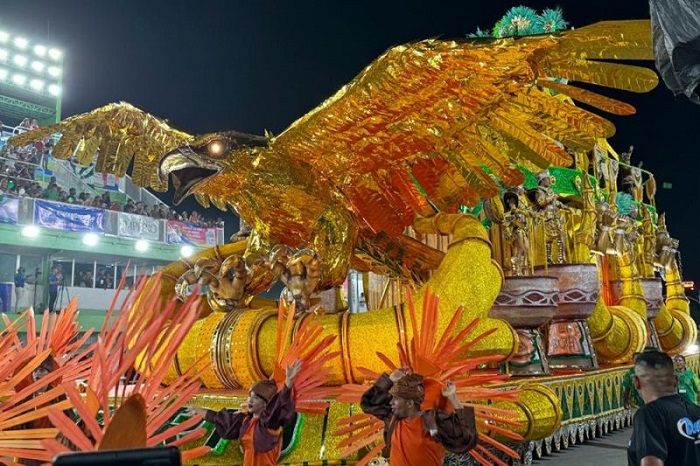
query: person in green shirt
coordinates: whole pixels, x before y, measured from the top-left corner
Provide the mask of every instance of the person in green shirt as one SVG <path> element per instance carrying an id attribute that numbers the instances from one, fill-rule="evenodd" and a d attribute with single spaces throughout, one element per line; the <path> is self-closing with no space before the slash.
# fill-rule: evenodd
<path id="1" fill-rule="evenodd" d="M 644 401 L 643 400 L 633 383 L 633 378 L 635 374 L 635 369 L 633 365 L 625 374 L 622 380 L 621 385 L 623 392 L 623 405 L 625 409 L 631 409 L 633 406 L 638 408 L 644 405 Z M 635 360 L 640 353 L 635 353 L 632 360 Z"/>
<path id="2" fill-rule="evenodd" d="M 682 355 L 676 355 L 674 358 L 674 363 L 675 373 L 678 378 L 678 393 L 692 403 L 697 403 L 697 395 L 700 390 L 700 381 L 695 373 L 686 367 L 686 358 Z"/>

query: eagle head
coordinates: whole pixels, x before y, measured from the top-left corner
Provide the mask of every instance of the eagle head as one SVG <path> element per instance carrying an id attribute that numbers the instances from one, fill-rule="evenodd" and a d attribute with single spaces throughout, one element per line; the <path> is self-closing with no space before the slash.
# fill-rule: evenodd
<path id="1" fill-rule="evenodd" d="M 211 133 L 199 136 L 189 143 L 178 147 L 165 155 L 158 166 L 158 175 L 162 182 L 166 182 L 170 174 L 175 189 L 174 204 L 178 204 L 189 195 L 198 184 L 216 175 L 235 162 L 236 152 L 246 148 L 259 147 L 266 147 L 270 141 L 265 137 L 252 135 L 232 131 Z"/>

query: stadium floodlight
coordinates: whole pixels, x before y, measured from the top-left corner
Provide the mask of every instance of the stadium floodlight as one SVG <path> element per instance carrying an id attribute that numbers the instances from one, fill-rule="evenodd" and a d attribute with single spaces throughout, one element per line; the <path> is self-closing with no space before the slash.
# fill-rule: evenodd
<path id="1" fill-rule="evenodd" d="M 44 83 L 42 80 L 38 79 L 32 79 L 30 82 L 30 84 L 31 88 L 38 91 L 44 88 Z"/>
<path id="2" fill-rule="evenodd" d="M 99 241 L 99 237 L 97 234 L 93 233 L 86 233 L 83 237 L 83 243 L 88 246 L 93 246 L 97 245 Z"/>
<path id="3" fill-rule="evenodd" d="M 8 51 L 4 49 L 0 49 L 0 61 L 6 61 L 9 57 L 9 53 Z"/>
<path id="4" fill-rule="evenodd" d="M 47 49 L 45 46 L 41 45 L 35 45 L 33 49 L 34 53 L 42 57 L 47 53 Z"/>
<path id="5" fill-rule="evenodd" d="M 135 245 L 135 249 L 138 251 L 143 252 L 147 251 L 149 249 L 149 245 L 148 241 L 141 239 L 137 241 Z"/>
<path id="6" fill-rule="evenodd" d="M 61 73 L 61 69 L 55 66 L 52 66 L 47 69 L 49 75 L 53 77 L 58 77 Z"/>
<path id="7" fill-rule="evenodd" d="M 49 50 L 48 53 L 51 58 L 55 60 L 59 60 L 62 56 L 62 52 L 60 50 L 53 48 Z"/>
<path id="8" fill-rule="evenodd" d="M 10 34 L 4 31 L 0 31 L 0 42 L 6 43 L 9 40 Z"/>
<path id="9" fill-rule="evenodd" d="M 0 69 L 0 80 L 6 80 L 9 74 L 8 70 L 4 69 Z"/>
<path id="10" fill-rule="evenodd" d="M 22 231 L 22 235 L 26 237 L 33 238 L 39 236 L 40 232 L 40 230 L 37 226 L 33 225 L 28 225 L 24 227 Z"/>
<path id="11" fill-rule="evenodd" d="M 12 80 L 15 84 L 19 85 L 23 85 L 26 82 L 27 78 L 25 75 L 19 74 L 14 74 L 12 78 Z"/>
<path id="12" fill-rule="evenodd" d="M 193 247 L 188 245 L 183 245 L 185 246 L 182 246 L 180 251 L 180 255 L 184 258 L 190 257 L 194 252 L 194 248 Z"/>
<path id="13" fill-rule="evenodd" d="M 13 60 L 16 65 L 22 68 L 26 66 L 28 62 L 28 58 L 24 55 L 18 55 L 20 54 L 13 56 Z"/>
<path id="14" fill-rule="evenodd" d="M 45 66 L 45 65 L 43 62 L 39 61 L 33 61 L 31 64 L 31 68 L 35 71 L 40 73 L 41 72 L 44 70 Z"/>
<path id="15" fill-rule="evenodd" d="M 61 94 L 61 88 L 59 85 L 55 84 L 51 84 L 48 88 L 49 93 L 54 96 L 57 96 Z"/>
<path id="16" fill-rule="evenodd" d="M 22 37 L 16 37 L 13 41 L 13 43 L 17 48 L 24 49 L 28 46 L 29 42 L 28 40 Z"/>

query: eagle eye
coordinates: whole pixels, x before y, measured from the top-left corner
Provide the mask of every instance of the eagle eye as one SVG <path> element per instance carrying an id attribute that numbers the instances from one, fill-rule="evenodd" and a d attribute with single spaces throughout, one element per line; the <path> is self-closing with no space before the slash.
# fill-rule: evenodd
<path id="1" fill-rule="evenodd" d="M 218 139 L 210 141 L 207 145 L 208 154 L 215 157 L 219 157 L 223 155 L 225 151 L 226 147 L 224 142 Z"/>

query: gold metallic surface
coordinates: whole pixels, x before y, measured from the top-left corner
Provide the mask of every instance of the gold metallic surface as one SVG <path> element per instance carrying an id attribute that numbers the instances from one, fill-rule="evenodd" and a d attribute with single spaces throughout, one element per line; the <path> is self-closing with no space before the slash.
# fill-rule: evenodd
<path id="1" fill-rule="evenodd" d="M 254 338 L 250 330 L 256 330 L 260 328 L 256 326 L 256 321 L 260 316 L 260 312 L 249 310 L 241 314 L 234 327 L 227 342 L 230 353 L 230 360 L 233 373 L 238 382 L 239 386 L 245 389 L 249 387 L 259 379 L 252 362 L 257 356 L 257 348 L 252 348 L 251 344 Z"/>
<path id="2" fill-rule="evenodd" d="M 469 350 L 472 355 L 502 354 L 508 359 L 517 351 L 519 340 L 516 333 L 507 322 L 487 316 L 500 289 L 503 278 L 502 271 L 492 259 L 485 229 L 475 217 L 468 215 L 441 215 L 420 227 L 453 234 L 453 241 L 442 263 L 426 284 L 440 297 L 442 309 L 456 309 L 464 303 L 467 307 L 459 326 L 463 327 L 476 318 L 481 319 L 475 330 L 477 334 L 495 328 L 494 333 Z M 274 338 L 277 321 L 271 317 L 273 309 L 263 307 L 258 309 L 211 314 L 204 323 L 197 323 L 197 332 L 187 337 L 181 350 L 180 364 L 183 371 L 201 354 L 203 341 L 211 342 L 210 359 L 218 381 L 206 380 L 207 386 L 216 387 L 246 388 L 260 373 L 271 374 L 274 368 Z M 332 368 L 329 384 L 336 385 L 352 380 L 361 381 L 365 378 L 356 370 L 359 366 L 382 372 L 385 364 L 375 355 L 379 350 L 398 362 L 398 353 L 393 345 L 388 347 L 384 342 L 400 340 L 399 330 L 404 327 L 407 342 L 412 336 L 404 326 L 398 324 L 396 312 L 392 307 L 361 314 L 331 314 L 316 316 L 316 320 L 323 328 L 323 335 L 340 335 L 332 344 L 331 351 L 339 351 L 342 357 L 336 358 L 329 363 Z M 448 324 L 451 314 L 443 312 L 438 331 L 443 331 Z M 416 309 L 422 309 L 423 289 L 416 294 Z"/>
<path id="3" fill-rule="evenodd" d="M 588 176 L 584 176 L 582 194 L 583 205 L 581 213 L 581 220 L 577 227 L 573 236 L 574 248 L 574 254 L 573 263 L 585 263 L 591 261 L 591 246 L 593 245 L 597 219 L 595 207 L 595 191 Z M 588 165 L 588 157 L 584 154 L 583 157 Z"/>
<path id="4" fill-rule="evenodd" d="M 340 359 L 341 358 L 343 366 L 344 378 L 348 383 L 356 383 L 356 380 L 353 375 L 352 368 L 352 360 L 350 352 L 349 325 L 349 321 L 352 314 L 348 311 L 339 314 L 340 326 L 339 336 L 341 349 Z"/>
<path id="5" fill-rule="evenodd" d="M 619 291 L 616 301 L 616 304 L 627 307 L 635 311 L 643 318 L 647 319 L 646 306 L 646 302 L 640 276 L 632 259 L 628 252 L 617 257 L 616 266 L 617 264 L 617 272 Z"/>
<path id="6" fill-rule="evenodd" d="M 666 269 L 666 301 L 653 321 L 658 333 L 660 344 L 665 351 L 673 353 L 681 352 L 689 345 L 695 342 L 697 338 L 697 328 L 689 315 L 689 303 L 684 290 L 677 262 L 675 258 Z"/>
<path id="7" fill-rule="evenodd" d="M 355 314 L 350 317 L 350 325 L 348 331 L 349 354 L 351 363 L 348 368 L 351 372 L 353 378 L 358 381 L 364 380 L 357 367 L 365 367 L 379 373 L 386 370 L 386 365 L 377 357 L 376 352 L 380 351 L 394 361 L 399 361 L 398 350 L 395 343 L 400 341 L 394 308 L 390 308 L 369 312 L 365 314 Z"/>
<path id="8" fill-rule="evenodd" d="M 178 351 L 178 357 L 180 366 L 183 371 L 193 366 L 199 361 L 195 370 L 198 371 L 206 367 L 200 378 L 205 386 L 212 388 L 224 388 L 223 384 L 219 381 L 213 366 L 211 365 L 209 356 L 213 342 L 214 331 L 219 321 L 223 318 L 223 314 L 213 314 L 204 319 L 201 319 L 195 323 L 192 329 L 181 345 Z"/>
<path id="9" fill-rule="evenodd" d="M 608 308 L 612 314 L 613 318 L 617 317 L 620 324 L 613 326 L 611 331 L 603 342 L 598 342 L 595 347 L 600 361 L 607 364 L 620 364 L 631 360 L 634 353 L 642 351 L 647 341 L 647 335 L 646 320 L 641 317 L 634 311 L 624 306 L 612 306 Z"/>
<path id="10" fill-rule="evenodd" d="M 683 286 L 677 261 L 674 259 L 668 267 L 666 267 L 666 307 L 670 310 L 676 310 L 688 314 L 689 312 L 689 301 L 685 294 L 685 290 Z"/>
<path id="11" fill-rule="evenodd" d="M 659 341 L 663 350 L 672 354 L 676 354 L 685 350 L 687 346 L 693 343 L 697 340 L 697 327 L 690 315 L 678 310 L 669 310 L 663 306 L 657 317 L 653 322 L 656 326 L 659 333 Z M 662 331 L 659 325 L 665 326 Z M 668 327 L 669 321 L 671 325 Z"/>
<path id="12" fill-rule="evenodd" d="M 214 331 L 213 344 L 210 349 L 210 353 L 213 367 L 220 381 L 228 388 L 234 389 L 247 388 L 242 386 L 235 372 L 233 358 L 232 354 L 237 348 L 232 345 L 232 336 L 243 313 L 244 312 L 236 310 L 225 314 L 216 327 Z"/>
<path id="13" fill-rule="evenodd" d="M 279 460 L 278 463 L 287 464 L 304 464 L 304 462 L 311 463 L 314 459 L 320 462 L 321 456 L 323 439 L 332 437 L 327 427 L 324 416 L 304 414 L 303 423 L 301 430 L 298 435 L 301 437 L 296 446 L 286 455 Z"/>
<path id="14" fill-rule="evenodd" d="M 261 325 L 257 335 L 257 356 L 262 370 L 268 377 L 272 375 L 272 370 L 274 367 L 276 350 L 275 346 L 277 326 L 278 324 L 277 319 L 271 318 L 261 323 Z M 276 312 L 277 308 L 255 308 L 259 311 L 263 311 L 267 310 Z"/>
<path id="15" fill-rule="evenodd" d="M 654 277 L 654 265 L 655 241 L 656 237 L 655 232 L 655 228 L 649 210 L 643 206 L 640 210 L 642 215 L 642 236 L 643 240 L 642 253 L 638 259 L 641 265 L 640 272 L 643 277 Z"/>
<path id="16" fill-rule="evenodd" d="M 131 176 L 136 185 L 149 186 L 158 191 L 167 191 L 167 182 L 159 179 L 157 172 L 159 162 L 170 150 L 193 140 L 193 136 L 172 128 L 163 121 L 146 113 L 127 103 L 116 103 L 99 108 L 89 113 L 69 118 L 58 124 L 45 127 L 17 137 L 12 143 L 22 145 L 61 131 L 64 135 L 52 152 L 53 156 L 60 159 L 67 159 L 72 156 L 77 145 L 77 156 L 81 164 L 89 164 L 96 155 L 96 149 L 100 149 L 95 168 L 97 172 L 110 172 L 120 177 L 124 176 L 132 158 L 134 159 Z"/>
<path id="17" fill-rule="evenodd" d="M 521 185 L 523 178 L 515 163 L 534 171 L 553 165 L 568 166 L 573 162 L 569 154 L 553 140 L 557 139 L 580 151 L 592 150 L 595 138 L 610 136 L 615 129 L 608 121 L 548 91 L 555 91 L 617 114 L 633 113 L 633 107 L 553 78 L 561 78 L 643 93 L 656 86 L 657 76 L 648 69 L 596 60 L 651 56 L 649 20 L 600 23 L 556 34 L 488 40 L 424 40 L 391 48 L 363 70 L 355 79 L 277 136 L 256 137 L 231 131 L 194 136 L 172 129 L 162 121 L 128 104 L 113 104 L 18 137 L 10 142 L 21 145 L 57 131 L 63 134 L 53 156 L 67 159 L 79 143 L 78 157 L 87 162 L 97 153 L 97 170 L 122 176 L 134 157 L 134 182 L 161 190 L 167 189 L 167 176 L 171 174 L 180 195 L 193 194 L 201 204 L 234 209 L 267 244 L 281 243 L 296 247 L 304 243 L 318 251 L 325 265 L 323 288 L 343 280 L 355 248 L 368 249 L 380 240 L 397 246 L 365 252 L 375 260 L 368 268 L 391 270 L 395 275 L 414 279 L 436 266 L 441 257 L 405 240 L 402 231 L 420 215 L 430 215 L 432 205 L 445 212 L 456 212 L 459 205 L 472 206 L 499 193 L 497 179 L 509 185 Z M 206 178 L 187 172 L 191 168 L 208 169 Z M 219 150 L 210 150 L 214 140 Z M 262 289 L 266 279 L 258 277 Z"/>
<path id="18" fill-rule="evenodd" d="M 503 320 L 489 318 L 488 314 L 501 287 L 503 279 L 502 271 L 491 258 L 491 250 L 486 231 L 475 217 L 467 215 L 458 215 L 438 214 L 432 221 L 416 223 L 416 231 L 430 230 L 453 234 L 453 241 L 439 268 L 426 284 L 440 297 L 442 309 L 455 309 L 464 303 L 466 312 L 460 325 L 465 325 L 476 317 L 482 318 L 474 331 L 478 333 L 495 328 L 495 333 L 480 342 L 469 351 L 473 355 L 500 354 L 510 358 L 518 350 L 519 338 L 511 326 Z M 443 331 L 449 321 L 443 317 L 437 331 Z M 422 294 L 416 298 L 416 309 L 422 309 Z"/>
<path id="19" fill-rule="evenodd" d="M 604 301 L 603 295 L 601 292 L 592 315 L 587 319 L 591 333 L 592 338 L 595 343 L 605 339 L 609 335 L 616 323 L 614 318 L 607 307 Z"/>
<path id="20" fill-rule="evenodd" d="M 514 420 L 521 423 L 521 427 L 510 427 L 515 432 L 523 436 L 525 440 L 538 440 L 550 436 L 561 426 L 562 414 L 560 406 L 560 401 L 556 393 L 546 386 L 535 382 L 528 382 L 518 386 L 520 390 L 519 401 L 515 402 L 500 402 L 494 403 L 495 407 L 510 410 L 518 416 Z M 497 435 L 498 440 L 507 440 Z"/>
<path id="21" fill-rule="evenodd" d="M 260 356 L 261 351 L 258 350 L 261 346 L 259 341 L 261 337 L 261 330 L 265 322 L 269 320 L 276 320 L 278 315 L 277 311 L 273 309 L 268 309 L 270 310 L 256 311 L 258 315 L 254 321 L 249 332 L 250 338 L 249 342 L 250 346 L 248 350 L 250 361 L 250 369 L 255 381 L 268 378 L 272 374 L 264 370 L 263 367 Z"/>

